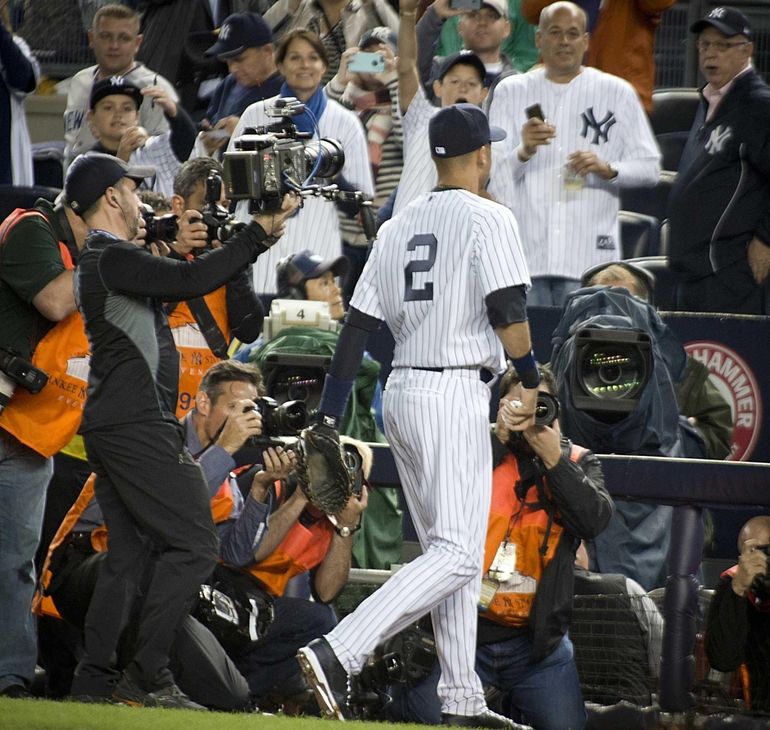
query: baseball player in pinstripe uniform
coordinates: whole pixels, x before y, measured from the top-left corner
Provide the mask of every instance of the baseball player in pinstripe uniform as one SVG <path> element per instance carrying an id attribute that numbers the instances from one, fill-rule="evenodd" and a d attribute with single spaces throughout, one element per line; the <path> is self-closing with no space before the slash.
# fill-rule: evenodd
<path id="1" fill-rule="evenodd" d="M 560 305 L 568 292 L 578 287 L 581 274 L 587 267 L 622 257 L 617 219 L 620 187 L 657 184 L 661 157 L 645 112 L 632 86 L 617 77 L 580 65 L 588 45 L 585 11 L 570 2 L 556 2 L 542 10 L 536 40 L 544 65 L 527 73 L 503 79 L 496 88 L 489 109 L 490 122 L 505 127 L 509 134 L 504 142 L 493 146 L 493 166 L 489 189 L 495 198 L 511 208 L 519 221 L 532 281 L 529 304 Z"/>
<path id="2" fill-rule="evenodd" d="M 436 183 L 436 170 L 425 142 L 430 120 L 438 110 L 427 98 L 421 84 L 417 67 L 417 45 L 415 29 L 415 16 L 416 0 L 402 0 L 400 4 L 399 51 L 397 66 L 399 81 L 399 101 L 403 116 L 404 164 L 392 212 L 397 213 L 417 197 L 430 190 Z M 481 105 L 486 95 L 484 84 L 486 69 L 480 58 L 474 52 L 462 51 L 446 57 L 437 70 L 437 77 L 433 84 L 433 90 L 442 107 L 464 102 Z"/>
<path id="3" fill-rule="evenodd" d="M 513 215 L 502 206 L 478 197 L 479 183 L 490 167 L 490 141 L 503 139 L 504 131 L 490 126 L 483 111 L 471 103 L 442 108 L 430 121 L 429 142 L 438 173 L 438 187 L 419 197 L 383 227 L 356 288 L 324 388 L 317 427 L 332 434 L 345 405 L 368 334 L 385 320 L 396 341 L 392 370 L 384 396 L 385 428 L 423 553 L 403 568 L 327 635 L 299 651 L 298 657 L 324 713 L 342 720 L 349 715 L 347 688 L 349 674 L 357 674 L 376 645 L 431 611 L 442 674 L 438 687 L 444 724 L 473 727 L 521 727 L 487 709 L 481 683 L 474 670 L 477 607 L 484 536 L 491 491 L 491 447 L 489 435 L 489 380 L 502 371 L 504 346 L 526 385 L 522 401 L 514 409 L 513 420 L 521 430 L 531 423 L 539 377 L 532 352 L 526 312 L 526 290 L 530 282 Z"/>

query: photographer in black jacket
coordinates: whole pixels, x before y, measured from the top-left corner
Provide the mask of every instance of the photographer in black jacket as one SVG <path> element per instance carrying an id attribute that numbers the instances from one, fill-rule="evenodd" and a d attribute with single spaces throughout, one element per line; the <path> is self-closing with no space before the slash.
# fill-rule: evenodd
<path id="1" fill-rule="evenodd" d="M 161 303 L 197 297 L 219 287 L 270 247 L 281 234 L 286 217 L 296 208 L 296 200 L 287 196 L 278 214 L 257 217 L 225 246 L 184 262 L 164 258 L 165 244 L 151 244 L 151 251 L 133 241 L 140 229 L 139 201 L 135 191 L 142 179 L 154 173 L 152 168 L 133 168 L 109 155 L 89 153 L 74 160 L 64 184 L 68 202 L 90 228 L 75 280 L 76 294 L 92 349 L 88 394 L 81 427 L 91 468 L 97 473 L 95 491 L 111 536 L 108 557 L 102 567 L 85 622 L 85 653 L 77 667 L 72 694 L 100 698 L 109 697 L 128 704 L 199 708 L 178 689 L 168 668 L 168 651 L 175 631 L 200 583 L 209 575 L 217 558 L 217 540 L 210 512 L 207 488 L 199 467 L 185 448 L 183 429 L 174 416 L 180 363 Z M 115 649 L 140 588 L 144 597 L 133 658 L 119 677 L 112 666 Z"/>
<path id="2" fill-rule="evenodd" d="M 710 604 L 706 625 L 705 644 L 708 660 L 712 667 L 720 671 L 729 672 L 745 666 L 747 672 L 740 674 L 748 709 L 770 713 L 770 590 L 768 575 L 770 544 L 770 516 L 764 515 L 750 519 L 742 528 L 738 536 L 739 563 L 724 573 Z"/>

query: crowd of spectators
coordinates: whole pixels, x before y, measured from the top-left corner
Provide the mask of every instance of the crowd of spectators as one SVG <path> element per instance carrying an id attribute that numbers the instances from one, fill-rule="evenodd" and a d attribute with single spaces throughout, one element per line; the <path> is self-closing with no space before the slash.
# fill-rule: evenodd
<path id="1" fill-rule="evenodd" d="M 0 228 L 0 354 L 18 356 L 46 371 L 61 394 L 35 397 L 0 373 L 0 695 L 28 696 L 37 662 L 44 665 L 49 695 L 191 709 L 282 708 L 284 712 L 318 712 L 294 654 L 337 624 L 332 604 L 346 584 L 351 566 L 386 569 L 400 561 L 403 529 L 397 489 L 366 488 L 373 452 L 362 442 L 384 442 L 377 362 L 365 356 L 342 424 L 361 484 L 344 508 L 329 519 L 297 488 L 292 450 L 263 438 L 265 381 L 272 357 L 333 354 L 345 309 L 370 252 L 374 216 L 380 225 L 438 183 L 427 134 L 437 110 L 464 102 L 478 106 L 508 135 L 491 146 L 491 165 L 478 193 L 513 210 L 532 282 L 526 303 L 560 308 L 578 287 L 622 287 L 635 299 L 651 301 L 655 282 L 623 258 L 620 224 L 621 189 L 656 186 L 662 159 L 651 125 L 654 30 L 674 0 L 581 2 L 484 0 L 461 10 L 450 0 L 128 1 L 92 3 L 86 35 L 95 62 L 59 84 L 66 98 L 62 195 L 11 215 Z M 514 370 L 504 379 L 496 435 L 492 517 L 507 523 L 537 499 L 548 526 L 536 534 L 549 547 L 522 615 L 480 611 L 476 671 L 499 695 L 502 714 L 537 728 L 581 727 L 586 718 L 568 622 L 574 592 L 637 595 L 663 584 L 672 508 L 611 500 L 590 444 L 573 444 L 555 422 L 511 440 L 505 426 L 505 403 L 518 397 Z M 765 314 L 770 258 L 768 124 L 770 92 L 752 65 L 754 30 L 740 10 L 720 6 L 692 26 L 705 84 L 669 200 L 669 259 L 679 310 Z M 270 211 L 230 197 L 227 162 L 240 137 L 276 122 L 275 99 L 293 97 L 304 106 L 290 121 L 302 135 L 338 140 L 345 158 L 320 189 L 283 195 Z M 765 518 L 746 524 L 739 540 L 740 563 L 723 577 L 710 613 L 705 647 L 713 667 L 727 672 L 748 665 L 744 691 L 756 710 L 767 709 L 764 632 L 768 528 Z M 35 181 L 23 100 L 41 79 L 38 61 L 18 31 L 36 3 L 0 2 L 0 161 L 0 186 L 32 186 Z M 731 410 L 699 361 L 685 357 L 672 385 L 687 435 L 683 455 L 721 460 L 729 453 Z M 205 582 L 272 620 L 234 643 L 193 599 Z M 436 670 L 411 687 L 394 687 L 389 719 L 439 723 Z M 298 327 L 266 339 L 262 325 L 275 298 L 307 301 L 321 308 L 330 331 Z M 660 621 L 649 608 L 642 634 L 651 678 L 660 654 Z M 542 472 L 510 505 L 503 498 L 533 455 Z M 580 540 L 587 540 L 592 572 L 578 570 L 576 592 L 571 565 Z M 490 521 L 484 564 L 487 579 L 502 539 Z M 547 368 L 541 390 L 557 393 Z M 233 456 L 252 445 L 248 461 Z"/>

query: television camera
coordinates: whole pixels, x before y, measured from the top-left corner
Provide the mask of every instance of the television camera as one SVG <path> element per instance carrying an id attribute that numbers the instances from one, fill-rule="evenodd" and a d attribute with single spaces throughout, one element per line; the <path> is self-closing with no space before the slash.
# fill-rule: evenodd
<path id="1" fill-rule="evenodd" d="M 233 141 L 234 149 L 225 153 L 223 159 L 227 196 L 232 201 L 249 200 L 249 212 L 265 213 L 279 210 L 284 194 L 294 191 L 304 198 L 321 197 L 332 202 L 356 204 L 360 212 L 365 233 L 370 240 L 374 240 L 376 229 L 370 202 L 361 191 L 342 190 L 335 184 L 327 182 L 336 176 L 344 167 L 345 153 L 339 141 L 327 138 L 314 139 L 311 133 L 300 131 L 291 118 L 306 111 L 305 106 L 294 97 L 276 99 L 274 104 L 266 109 L 267 115 L 277 119 L 275 123 L 265 126 L 245 128 L 244 133 Z"/>

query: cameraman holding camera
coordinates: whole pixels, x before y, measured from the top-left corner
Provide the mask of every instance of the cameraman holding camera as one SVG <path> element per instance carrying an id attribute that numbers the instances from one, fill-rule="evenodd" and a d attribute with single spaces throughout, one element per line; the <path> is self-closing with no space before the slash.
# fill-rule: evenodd
<path id="1" fill-rule="evenodd" d="M 571 443 L 560 431 L 554 376 L 546 366 L 539 366 L 540 381 L 535 424 L 520 432 L 512 431 L 516 406 L 522 395 L 522 384 L 513 367 L 503 375 L 500 385 L 501 397 L 495 431 L 498 443 L 493 444 L 496 465 L 493 474 L 492 497 L 485 545 L 476 652 L 476 670 L 487 691 L 492 687 L 504 695 L 502 713 L 539 730 L 580 729 L 585 724 L 585 711 L 571 642 L 567 634 L 573 602 L 573 565 L 580 540 L 594 537 L 606 527 L 614 505 L 605 487 L 600 463 L 593 453 Z M 441 718 L 436 687 L 439 675 L 437 666 L 432 675 L 415 687 L 397 690 L 389 718 L 438 724 Z"/>
<path id="2" fill-rule="evenodd" d="M 40 198 L 30 210 L 16 209 L 0 227 L 0 422 L 0 695 L 27 697 L 37 657 L 35 622 L 29 608 L 35 585 L 34 555 L 40 538 L 46 492 L 53 470 L 52 455 L 72 437 L 80 420 L 81 401 L 74 397 L 78 381 L 67 376 L 68 359 L 88 348 L 72 289 L 74 263 L 85 240 L 86 226 L 64 201 L 54 205 Z M 65 386 L 68 398 L 60 398 L 59 388 L 51 385 L 34 395 L 19 385 L 18 376 L 29 368 L 29 360 Z"/>
<path id="3" fill-rule="evenodd" d="M 256 217 L 224 247 L 208 252 L 187 263 L 160 256 L 166 246 L 152 243 L 149 251 L 131 241 L 141 226 L 136 188 L 154 169 L 130 167 L 116 157 L 91 152 L 74 160 L 65 180 L 65 193 L 73 210 L 84 219 L 90 230 L 78 268 L 75 290 L 92 347 L 88 394 L 81 427 L 91 467 L 96 473 L 95 491 L 110 532 L 110 550 L 100 572 L 86 620 L 84 654 L 77 668 L 72 692 L 76 694 L 108 696 L 133 704 L 196 707 L 178 688 L 168 668 L 168 649 L 189 601 L 215 564 L 218 550 L 205 482 L 199 467 L 184 446 L 182 429 L 175 417 L 179 362 L 161 302 L 199 297 L 220 286 L 269 248 L 282 233 L 285 220 L 296 208 L 297 200 L 286 195 L 279 213 Z M 133 658 L 119 677 L 113 666 L 114 654 L 144 572 L 151 567 L 154 572 L 145 593 Z M 146 562 L 140 559 L 151 542 L 159 548 Z"/>
<path id="4" fill-rule="evenodd" d="M 744 524 L 738 536 L 739 561 L 737 565 L 724 572 L 712 598 L 706 622 L 705 646 L 709 663 L 715 669 L 726 673 L 746 667 L 748 678 L 741 672 L 744 696 L 751 711 L 770 712 L 770 589 L 770 580 L 768 576 L 770 545 L 770 516 L 763 515 L 751 519 Z"/>
<path id="5" fill-rule="evenodd" d="M 194 399 L 203 375 L 213 364 L 227 358 L 228 349 L 234 338 L 249 344 L 260 336 L 264 312 L 260 300 L 255 294 L 248 268 L 239 271 L 222 286 L 201 298 L 166 304 L 166 313 L 180 359 L 179 391 L 176 413 L 178 418 L 184 417 L 194 405 Z M 174 178 L 171 210 L 176 219 L 177 229 L 173 246 L 175 252 L 188 259 L 210 247 L 219 248 L 222 244 L 214 238 L 208 224 L 214 222 L 227 224 L 227 202 L 222 178 L 223 172 L 221 164 L 210 157 L 200 157 L 184 163 Z M 220 216 L 213 222 L 212 215 Z"/>

